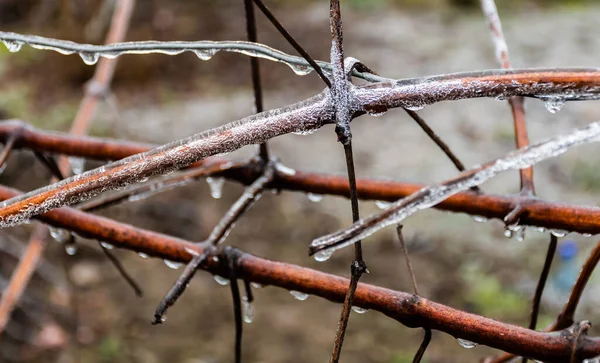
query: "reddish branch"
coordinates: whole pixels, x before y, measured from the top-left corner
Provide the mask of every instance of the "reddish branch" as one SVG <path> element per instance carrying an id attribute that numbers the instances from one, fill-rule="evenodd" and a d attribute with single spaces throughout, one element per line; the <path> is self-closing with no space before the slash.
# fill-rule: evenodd
<path id="1" fill-rule="evenodd" d="M 152 149 L 155 145 L 110 139 L 90 137 L 74 137 L 67 134 L 45 131 L 33 128 L 19 121 L 5 121 L 0 124 L 0 140 L 6 141 L 15 130 L 22 130 L 22 135 L 15 144 L 15 148 L 26 148 L 49 152 L 102 160 L 116 160 Z M 526 203 L 519 224 L 584 233 L 600 234 L 600 208 L 563 204 L 532 198 L 530 203 Z M 520 200 L 519 196 L 504 196 L 466 192 L 462 192 L 435 206 L 434 208 L 489 218 L 503 219 Z M 333 175 L 296 171 L 294 175 L 279 172 L 272 187 L 280 189 L 341 196 L 349 196 L 347 177 Z M 357 189 L 360 199 L 394 201 L 407 196 L 421 189 L 425 185 L 388 181 L 357 179 Z M 254 168 L 242 166 L 224 172 L 223 176 L 249 185 L 257 176 Z M 214 156 L 199 163 L 220 163 L 224 166 L 228 161 Z"/>
<path id="2" fill-rule="evenodd" d="M 96 169 L 30 193 L 8 203 L 0 209 L 0 218 L 3 226 L 15 226 L 29 218 L 49 210 L 88 199 L 100 193 L 119 188 L 138 182 L 152 176 L 164 174 L 182 168 L 207 157 L 233 151 L 247 145 L 262 143 L 274 137 L 294 132 L 310 132 L 332 122 L 334 118 L 335 108 L 329 92 L 325 91 L 313 97 L 298 103 L 245 118 L 174 142 L 141 155 Z M 390 108 L 399 107 L 407 108 L 418 107 L 442 101 L 486 97 L 506 97 L 519 96 L 546 97 L 559 95 L 566 100 L 598 99 L 600 91 L 600 73 L 596 70 L 566 70 L 489 71 L 422 78 L 417 80 L 389 81 L 351 87 L 350 104 L 353 118 L 367 112 L 381 113 Z"/>
<path id="3" fill-rule="evenodd" d="M 575 335 L 567 330 L 554 333 L 539 332 L 459 311 L 414 295 L 360 283 L 357 289 L 353 305 L 378 311 L 410 327 L 426 327 L 442 331 L 451 335 L 519 355 L 525 355 L 532 358 L 549 362 L 564 362 L 571 354 Z M 38 217 L 44 222 L 60 228 L 68 229 L 87 237 L 105 241 L 115 246 L 178 262 L 189 262 L 193 256 L 185 249 L 193 249 L 199 253 L 203 253 L 202 246 L 177 238 L 146 230 L 66 207 L 51 211 Z M 348 288 L 349 280 L 344 278 L 297 266 L 268 260 L 244 253 L 239 257 L 238 277 L 265 285 L 272 285 L 322 297 L 334 302 L 342 302 Z M 580 335 L 577 351 L 577 358 L 588 358 L 600 354 L 600 339 Z M 206 267 L 209 272 L 228 276 L 221 265 L 209 258 Z M 7 199 L 18 195 L 17 191 L 0 185 L 0 199 Z"/>

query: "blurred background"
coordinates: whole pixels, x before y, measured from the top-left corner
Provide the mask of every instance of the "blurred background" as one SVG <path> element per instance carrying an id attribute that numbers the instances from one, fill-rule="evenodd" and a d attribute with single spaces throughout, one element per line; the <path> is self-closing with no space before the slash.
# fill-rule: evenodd
<path id="1" fill-rule="evenodd" d="M 141 285 L 145 296 L 137 299 L 93 241 L 78 240 L 77 254 L 69 257 L 59 243 L 50 243 L 36 275 L 0 341 L 0 361 L 55 362 L 153 362 L 214 363 L 233 361 L 233 316 L 229 288 L 218 285 L 208 273 L 198 273 L 179 302 L 169 312 L 166 325 L 150 326 L 154 310 L 181 271 L 173 270 L 157 259 L 144 259 L 131 251 L 113 250 Z M 524 242 L 505 237 L 502 221 L 475 222 L 472 216 L 429 210 L 407 219 L 404 229 L 421 293 L 429 299 L 460 309 L 515 324 L 528 325 L 531 298 L 545 257 L 550 233 L 527 229 Z M 91 129 L 93 135 L 163 144 L 251 114 L 253 107 L 248 59 L 241 55 L 219 53 L 206 63 L 187 53 L 177 56 L 156 55 L 120 57 L 110 96 L 101 106 Z M 398 78 L 497 68 L 492 42 L 477 0 L 351 0 L 343 2 L 345 54 L 359 59 L 383 76 Z M 282 192 L 278 195 L 268 193 L 240 220 L 226 242 L 256 255 L 347 276 L 353 254 L 350 248 L 339 252 L 321 264 L 306 256 L 310 240 L 350 224 L 349 200 L 335 197 L 310 197 L 301 193 Z M 594 1 L 506 1 L 497 1 L 514 68 L 533 67 L 599 66 L 600 40 L 597 33 L 600 4 Z M 0 116 L 4 119 L 18 118 L 42 129 L 68 131 L 93 69 L 77 57 L 25 47 L 15 55 L 0 45 Z M 246 362 L 307 362 L 328 361 L 341 306 L 312 296 L 301 302 L 280 288 L 255 289 L 255 319 L 244 327 L 243 355 Z M 393 110 L 378 118 L 363 116 L 352 124 L 358 176 L 424 183 L 437 182 L 456 175 L 455 168 L 404 112 Z M 246 38 L 242 0 L 137 1 L 126 40 L 241 40 Z M 142 200 L 108 208 L 100 214 L 138 226 L 192 240 L 203 240 L 243 190 L 239 184 L 225 182 L 222 199 L 214 200 L 206 183 L 201 181 Z M 511 112 L 507 103 L 483 99 L 432 105 L 419 112 L 469 167 L 499 157 L 514 148 Z M 0 29 L 90 43 L 103 43 L 115 0 L 0 0 Z M 375 312 L 352 314 L 342 357 L 344 362 L 410 363 L 422 337 L 422 329 L 410 329 Z M 593 206 L 600 204 L 600 145 L 587 145 L 535 167 L 537 195 L 546 200 Z M 345 174 L 344 155 L 331 126 L 309 136 L 287 135 L 270 141 L 271 152 L 291 168 Z M 265 1 L 292 35 L 317 59 L 328 59 L 330 39 L 327 1 Z M 538 329 L 550 325 L 564 304 L 580 268 L 597 239 L 571 234 L 561 239 L 545 294 Z M 370 272 L 362 281 L 408 292 L 412 286 L 392 227 L 366 240 L 363 247 Z M 549 113 L 540 101 L 526 100 L 529 135 L 533 142 L 600 120 L 599 102 L 568 103 L 559 113 Z M 310 97 L 324 88 L 315 73 L 299 78 L 286 65 L 261 61 L 266 108 L 275 108 Z M 50 176 L 27 150 L 12 153 L 0 182 L 26 191 L 44 185 Z M 497 352 L 486 347 L 463 348 L 450 336 L 436 331 L 423 361 L 433 363 L 474 361 Z M 0 231 L 0 289 L 5 287 L 33 227 L 27 226 Z M 594 306 L 600 296 L 599 275 L 594 274 L 575 317 L 597 323 L 600 313 Z M 518 173 L 508 172 L 481 187 L 488 193 L 515 194 L 519 191 Z M 295 55 L 292 49 L 258 12 L 259 41 Z M 254 146 L 226 156 L 240 161 L 254 154 Z M 366 216 L 379 210 L 375 202 L 361 202 L 361 213 Z M 86 168 L 100 165 L 90 160 Z M 600 334 L 596 326 L 590 335 Z"/>

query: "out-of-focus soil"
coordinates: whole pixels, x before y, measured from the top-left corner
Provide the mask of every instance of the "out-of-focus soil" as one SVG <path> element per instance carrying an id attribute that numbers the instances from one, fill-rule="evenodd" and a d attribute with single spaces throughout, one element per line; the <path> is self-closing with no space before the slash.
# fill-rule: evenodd
<path id="1" fill-rule="evenodd" d="M 129 251 L 114 250 L 144 289 L 144 298 L 136 298 L 91 240 L 84 241 L 75 257 L 64 259 L 61 245 L 51 244 L 45 260 L 60 275 L 64 266 L 75 283 L 74 300 L 79 329 L 63 350 L 38 356 L 34 360 L 68 362 L 227 362 L 233 359 L 233 317 L 229 289 L 218 285 L 209 274 L 199 272 L 179 302 L 169 312 L 166 325 L 150 326 L 155 307 L 179 274 L 158 260 L 144 259 Z M 505 238 L 502 222 L 475 223 L 469 216 L 430 210 L 409 218 L 404 227 L 422 295 L 440 303 L 516 324 L 528 325 L 529 302 L 545 253 L 549 234 L 528 230 L 525 242 Z M 204 63 L 191 54 L 176 56 L 125 56 L 120 61 L 113 88 L 118 105 L 118 116 L 105 104 L 98 115 L 93 132 L 120 138 L 165 143 L 245 116 L 253 112 L 248 60 L 240 55 L 220 54 Z M 383 76 L 398 78 L 498 67 L 486 24 L 479 13 L 434 12 L 381 7 L 369 10 L 344 9 L 345 55 L 356 57 Z M 301 193 L 282 192 L 279 196 L 267 193 L 237 225 L 226 242 L 253 254 L 347 276 L 352 255 L 350 248 L 342 251 L 323 264 L 307 258 L 307 247 L 312 239 L 350 224 L 349 201 L 329 196 L 316 204 Z M 311 362 L 328 360 L 341 306 L 313 297 L 298 302 L 285 290 L 267 287 L 255 291 L 256 319 L 244 327 L 244 361 L 249 362 Z M 514 67 L 597 66 L 600 43 L 596 34 L 600 7 L 544 10 L 528 7 L 501 14 Z M 404 113 L 395 109 L 378 118 L 363 116 L 352 123 L 358 176 L 431 183 L 457 175 L 450 162 Z M 193 240 L 202 240 L 243 190 L 239 185 L 226 182 L 221 200 L 211 199 L 207 183 L 199 182 L 140 201 L 107 209 L 100 214 L 136 225 Z M 419 112 L 469 167 L 501 156 L 514 148 L 511 113 L 507 103 L 484 99 L 432 105 Z M 30 59 L 21 63 L 1 57 L 7 81 L 31 86 L 26 110 L 40 127 L 67 129 L 68 117 L 47 126 L 43 120 L 59 102 L 77 104 L 79 86 L 91 73 L 77 58 L 52 55 L 39 56 L 27 50 Z M 229 2 L 208 7 L 201 18 L 179 3 L 155 5 L 152 9 L 138 10 L 129 39 L 244 39 L 243 6 Z M 343 353 L 343 362 L 411 362 L 423 330 L 407 328 L 375 312 L 352 315 Z M 600 202 L 599 145 L 589 145 L 535 167 L 537 195 L 548 200 L 596 206 Z M 330 126 L 309 136 L 285 135 L 269 142 L 270 152 L 292 168 L 344 174 L 343 151 Z M 367 239 L 363 245 L 370 272 L 362 281 L 409 292 L 412 288 L 392 228 Z M 330 38 L 327 3 L 275 7 L 284 25 L 316 58 L 327 59 Z M 538 141 L 600 119 L 599 102 L 570 103 L 557 114 L 548 113 L 541 101 L 526 101 L 530 139 Z M 284 65 L 261 61 L 267 109 L 302 100 L 324 88 L 316 74 L 298 78 Z M 485 347 L 464 350 L 453 338 L 437 331 L 426 354 L 425 362 L 471 362 L 496 351 Z M 30 189 L 48 179 L 44 172 L 36 169 L 27 151 L 12 157 L 3 178 L 22 189 Z M 539 327 L 552 321 L 568 295 L 549 286 Z M 509 172 L 482 186 L 489 193 L 518 193 L 518 173 Z M 593 282 L 576 317 L 594 320 L 599 316 L 592 303 L 600 294 Z M 294 53 L 263 19 L 258 34 L 261 42 Z M 596 239 L 568 235 L 580 245 L 579 258 L 582 262 Z M 253 154 L 253 146 L 227 156 L 238 161 Z M 374 202 L 363 202 L 360 213 L 368 215 L 378 210 Z M 5 231 L 24 241 L 28 238 L 25 228 Z M 9 117 L 25 117 L 7 108 Z M 49 312 L 52 320 L 70 320 Z M 11 84 L 4 84 L 1 89 L 6 93 Z M 47 77 L 39 76 L 47 66 Z"/>

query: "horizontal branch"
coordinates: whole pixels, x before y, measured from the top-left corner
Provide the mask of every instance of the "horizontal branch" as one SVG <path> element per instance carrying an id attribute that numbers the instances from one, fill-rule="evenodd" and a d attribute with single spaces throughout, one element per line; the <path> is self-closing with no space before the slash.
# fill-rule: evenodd
<path id="1" fill-rule="evenodd" d="M 36 49 L 55 51 L 65 55 L 78 54 L 86 64 L 91 65 L 96 63 L 100 57 L 112 59 L 127 54 L 155 54 L 176 55 L 186 52 L 192 52 L 200 59 L 205 61 L 210 60 L 217 52 L 232 52 L 286 64 L 298 75 L 307 75 L 313 71 L 312 66 L 302 57 L 294 56 L 259 43 L 244 41 L 142 41 L 122 42 L 105 45 L 98 45 L 84 44 L 32 35 L 26 35 L 9 32 L 0 32 L 0 39 L 12 53 L 20 50 L 24 43 Z M 385 79 L 372 74 L 355 71 L 353 75 L 372 82 L 381 81 Z M 322 68 L 331 72 L 331 64 L 323 61 L 315 61 Z"/>
<path id="2" fill-rule="evenodd" d="M 395 291 L 367 284 L 359 283 L 353 304 L 362 308 L 378 311 L 410 327 L 427 327 L 445 332 L 455 337 L 468 340 L 519 355 L 523 355 L 548 362 L 564 362 L 571 356 L 574 336 L 569 330 L 552 333 L 543 333 L 504 323 L 454 309 L 408 293 Z M 69 229 L 85 237 L 104 241 L 118 247 L 144 253 L 151 256 L 179 262 L 189 262 L 193 257 L 189 251 L 194 250 L 201 254 L 203 250 L 201 246 L 181 239 L 135 227 L 106 218 L 93 215 L 70 208 L 60 208 L 39 216 L 41 220 L 56 227 Z M 339 303 L 343 301 L 349 283 L 347 279 L 294 265 L 268 260 L 240 252 L 238 273 L 240 278 L 266 285 L 272 285 L 321 297 Z M 600 354 L 600 339 L 581 336 L 579 340 L 577 358 L 590 358 Z M 225 275 L 219 262 L 209 258 L 205 267 L 209 272 Z M 18 191 L 0 185 L 0 200 L 18 196 Z"/>
<path id="3" fill-rule="evenodd" d="M 64 133 L 46 131 L 34 128 L 20 121 L 12 121 L 0 122 L 0 141 L 5 142 L 16 132 L 20 130 L 21 134 L 14 147 L 17 147 L 100 160 L 117 160 L 152 149 L 157 145 L 138 143 L 129 141 L 91 137 L 74 137 Z M 600 208 L 564 204 L 545 201 L 537 198 L 533 198 L 523 205 L 524 211 L 518 223 L 525 225 L 590 234 L 600 234 Z M 515 206 L 521 200 L 521 196 L 505 196 L 476 193 L 468 191 L 456 194 L 434 207 L 446 211 L 467 213 L 471 215 L 502 220 Z M 347 177 L 341 176 L 295 170 L 287 173 L 279 172 L 271 188 L 326 195 L 349 196 Z M 395 201 L 421 190 L 426 185 L 393 181 L 357 179 L 358 196 L 362 199 L 370 200 Z M 225 171 L 222 176 L 249 185 L 257 176 L 253 167 L 240 167 Z M 212 157 L 202 162 L 213 164 L 229 165 L 229 161 L 216 157 Z"/>

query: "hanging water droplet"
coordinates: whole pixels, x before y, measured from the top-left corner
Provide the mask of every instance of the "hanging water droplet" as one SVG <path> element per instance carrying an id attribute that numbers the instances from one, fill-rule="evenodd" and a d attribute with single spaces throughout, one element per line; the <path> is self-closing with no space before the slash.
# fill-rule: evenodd
<path id="1" fill-rule="evenodd" d="M 215 49 L 208 49 L 204 50 L 193 50 L 193 51 L 199 59 L 203 60 L 204 61 L 210 60 L 217 52 L 217 50 Z"/>
<path id="2" fill-rule="evenodd" d="M 101 246 L 106 249 L 110 250 L 114 248 L 114 246 L 108 243 L 104 242 L 100 242 Z"/>
<path id="3" fill-rule="evenodd" d="M 250 302 L 248 300 L 247 296 L 242 297 L 242 304 L 243 318 L 246 323 L 252 323 L 255 315 L 254 305 Z"/>
<path id="4" fill-rule="evenodd" d="M 5 40 L 3 42 L 8 50 L 10 51 L 8 52 L 14 53 L 18 52 L 22 47 L 24 43 L 23 42 L 15 41 L 9 41 Z"/>
<path id="5" fill-rule="evenodd" d="M 225 179 L 221 177 L 207 177 L 206 180 L 210 188 L 210 192 L 211 196 L 215 199 L 220 199 L 222 195 L 222 191 Z"/>
<path id="6" fill-rule="evenodd" d="M 83 61 L 86 65 L 93 65 L 97 63 L 99 59 L 99 57 L 98 53 L 93 53 L 81 52 L 79 54 Z"/>
<path id="7" fill-rule="evenodd" d="M 281 163 L 277 163 L 276 166 L 276 168 L 278 172 L 283 174 L 292 176 L 296 175 L 296 170 L 293 169 L 286 166 Z"/>
<path id="8" fill-rule="evenodd" d="M 332 256 L 333 252 L 334 251 L 328 250 L 322 250 L 324 251 L 320 251 L 314 254 L 314 259 L 319 262 L 323 262 L 326 261 Z"/>
<path id="9" fill-rule="evenodd" d="M 230 282 L 230 280 L 226 278 L 222 277 L 218 275 L 213 275 L 214 280 L 220 285 L 225 286 L 229 284 Z"/>
<path id="10" fill-rule="evenodd" d="M 313 70 L 311 66 L 305 65 L 300 65 L 288 63 L 288 64 L 292 70 L 293 70 L 296 75 L 302 76 L 310 74 L 312 71 Z"/>
<path id="11" fill-rule="evenodd" d="M 219 260 L 218 256 L 214 256 L 211 258 L 213 260 L 211 261 L 218 262 Z"/>
<path id="12" fill-rule="evenodd" d="M 488 221 L 488 218 L 487 218 L 483 216 L 473 216 L 474 221 L 480 223 L 484 223 Z"/>
<path id="13" fill-rule="evenodd" d="M 147 181 L 148 181 L 149 178 L 147 177 L 142 177 L 138 179 L 138 180 L 139 183 L 143 183 Z"/>
<path id="14" fill-rule="evenodd" d="M 582 236 L 586 238 L 588 238 L 592 237 L 592 234 L 590 233 L 583 233 Z"/>
<path id="15" fill-rule="evenodd" d="M 534 228 L 537 232 L 544 233 L 546 232 L 546 229 L 543 227 L 536 227 Z"/>
<path id="16" fill-rule="evenodd" d="M 178 269 L 183 265 L 182 263 L 169 260 L 166 259 L 162 261 L 164 261 L 165 265 L 172 269 Z"/>
<path id="17" fill-rule="evenodd" d="M 68 157 L 71 167 L 72 170 L 74 175 L 80 174 L 84 171 L 85 163 L 85 158 L 77 157 Z"/>
<path id="18" fill-rule="evenodd" d="M 389 207 L 392 203 L 385 201 L 383 201 L 379 200 L 375 202 L 376 206 L 380 209 L 385 209 Z"/>
<path id="19" fill-rule="evenodd" d="M 505 101 L 506 99 L 507 98 L 503 95 L 499 95 L 493 98 L 496 100 L 499 101 Z"/>
<path id="20" fill-rule="evenodd" d="M 560 230 L 550 230 L 550 233 L 554 236 L 558 238 L 561 238 L 567 235 L 568 233 L 568 231 Z"/>
<path id="21" fill-rule="evenodd" d="M 138 252 L 138 256 L 144 259 L 146 259 L 150 257 L 146 254 L 141 252 Z"/>
<path id="22" fill-rule="evenodd" d="M 600 356 L 598 356 L 596 357 L 583 360 L 583 362 L 581 363 L 600 363 Z"/>
<path id="23" fill-rule="evenodd" d="M 364 314 L 370 310 L 368 309 L 363 308 L 356 306 L 352 306 L 352 310 L 359 314 Z"/>
<path id="24" fill-rule="evenodd" d="M 70 245 L 66 245 L 65 248 L 66 253 L 71 256 L 75 255 L 77 251 L 77 248 L 75 244 L 68 244 Z"/>
<path id="25" fill-rule="evenodd" d="M 310 201 L 313 202 L 317 203 L 323 200 L 324 196 L 319 194 L 309 193 L 307 193 L 307 196 Z"/>
<path id="26" fill-rule="evenodd" d="M 521 242 L 524 241 L 525 237 L 525 231 L 526 229 L 523 225 L 523 227 L 517 230 L 516 233 L 516 237 L 517 241 Z"/>
<path id="27" fill-rule="evenodd" d="M 251 284 L 252 288 L 259 289 L 260 289 L 264 286 L 260 284 L 255 282 L 251 282 Z"/>
<path id="28" fill-rule="evenodd" d="M 564 99 L 556 97 L 557 98 L 552 97 L 554 98 L 549 98 L 544 101 L 544 104 L 547 110 L 552 113 L 556 113 L 562 109 L 564 107 L 565 103 Z"/>
<path id="29" fill-rule="evenodd" d="M 290 290 L 289 293 L 296 299 L 302 301 L 306 300 L 309 296 L 309 295 L 304 293 L 292 290 Z"/>
<path id="30" fill-rule="evenodd" d="M 478 344 L 474 342 L 467 340 L 459 338 L 457 338 L 457 342 L 464 348 L 470 349 L 476 347 Z"/>
<path id="31" fill-rule="evenodd" d="M 49 228 L 50 234 L 56 242 L 61 243 L 67 243 L 70 237 L 70 233 L 66 230 L 50 226 Z"/>
<path id="32" fill-rule="evenodd" d="M 504 231 L 504 235 L 505 237 L 511 239 L 513 235 L 513 231 L 507 228 Z"/>

